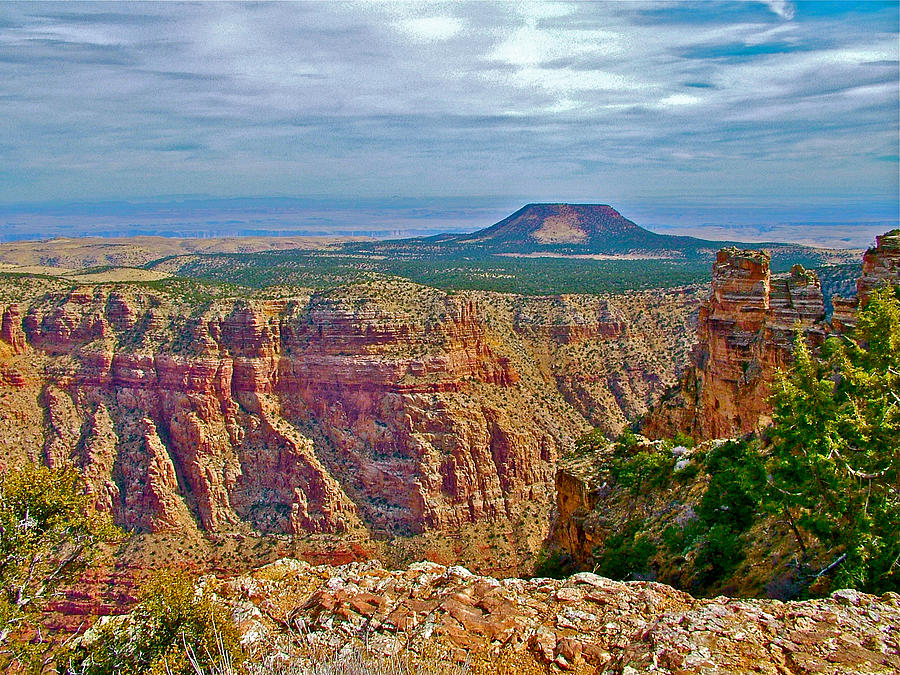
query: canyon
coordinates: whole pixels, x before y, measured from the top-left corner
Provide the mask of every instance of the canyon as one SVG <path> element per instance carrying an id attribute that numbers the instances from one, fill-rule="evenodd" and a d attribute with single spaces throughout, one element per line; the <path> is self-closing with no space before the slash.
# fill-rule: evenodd
<path id="1" fill-rule="evenodd" d="M 759 430 L 768 421 L 767 394 L 777 370 L 789 362 L 797 328 L 813 346 L 836 328 L 826 322 L 821 286 L 816 275 L 796 264 L 788 274 L 772 275 L 769 253 L 731 248 L 720 251 L 714 264 L 711 296 L 695 286 L 613 294 L 529 296 L 488 291 L 445 291 L 376 273 L 371 279 L 314 290 L 290 285 L 212 293 L 205 284 L 189 279 L 93 282 L 88 277 L 7 274 L 0 289 L 0 469 L 29 460 L 55 465 L 74 462 L 87 478 L 96 506 L 141 541 L 163 541 L 165 555 L 185 555 L 178 537 L 198 543 L 197 564 L 224 564 L 243 548 L 242 565 L 294 552 L 283 544 L 303 539 L 306 553 L 328 551 L 337 562 L 381 552 L 398 564 L 425 556 L 450 564 L 461 558 L 480 572 L 526 573 L 548 536 L 554 503 L 573 489 L 557 461 L 572 451 L 574 440 L 594 427 L 611 438 L 644 416 L 643 434 L 659 438 L 685 433 L 702 440 Z M 608 207 L 551 207 L 530 206 L 487 232 L 542 228 L 547 215 L 555 228 L 561 217 L 632 231 L 637 227 Z M 897 276 L 897 232 L 885 234 L 865 256 L 860 298 L 880 280 Z M 835 299 L 835 326 L 852 325 L 855 300 Z"/>
<path id="2" fill-rule="evenodd" d="M 0 440 L 4 467 L 27 460 L 76 464 L 86 476 L 96 505 L 128 531 L 158 536 L 176 532 L 244 538 L 321 536 L 354 541 L 451 533 L 480 540 L 479 523 L 505 524 L 497 542 L 478 547 L 471 564 L 518 571 L 542 544 L 552 508 L 556 460 L 579 435 L 598 423 L 614 435 L 677 380 L 676 365 L 686 356 L 698 291 L 680 288 L 654 295 L 526 297 L 477 292 L 451 294 L 404 281 L 382 280 L 320 292 L 290 292 L 202 301 L 195 293 L 147 283 L 84 284 L 61 278 L 24 275 L 6 283 L 0 296 Z"/>
<path id="3" fill-rule="evenodd" d="M 690 518 L 703 481 L 682 481 L 667 490 L 644 490 L 639 497 L 608 483 L 609 451 L 572 453 L 585 431 L 613 439 L 643 417 L 635 451 L 668 453 L 686 467 L 717 445 L 687 449 L 659 439 L 685 433 L 702 441 L 763 429 L 771 417 L 766 399 L 778 370 L 788 365 L 797 334 L 815 348 L 831 333 L 850 330 L 873 288 L 899 278 L 900 232 L 889 232 L 865 256 L 856 299 L 834 298 L 835 318 L 826 322 L 822 287 L 816 275 L 796 264 L 787 274 L 772 274 L 769 253 L 728 247 L 717 253 L 711 291 L 696 285 L 616 294 L 523 295 L 472 290 L 450 292 L 387 276 L 315 290 L 290 285 L 212 293 L 205 284 L 182 278 L 123 281 L 26 273 L 5 275 L 0 291 L 0 471 L 26 461 L 79 466 L 97 508 L 131 534 L 128 543 L 53 602 L 45 625 L 55 630 L 75 631 L 84 615 L 116 614 L 134 605 L 140 581 L 155 565 L 176 563 L 205 576 L 200 586 L 228 605 L 250 652 L 303 660 L 288 635 L 299 630 L 312 652 L 339 652 L 348 641 L 370 653 L 465 662 L 476 672 L 638 672 L 651 666 L 662 672 L 755 667 L 763 672 L 890 672 L 897 667 L 898 645 L 876 637 L 897 624 L 895 593 L 877 597 L 846 590 L 806 603 L 698 598 L 653 581 L 616 582 L 584 571 L 562 580 L 505 578 L 533 574 L 537 553 L 551 542 L 582 567 L 592 565 L 597 548 L 641 513 L 658 530 Z M 739 596 L 778 592 L 762 557 L 780 557 L 785 528 L 752 531 L 756 546 L 725 590 Z"/>

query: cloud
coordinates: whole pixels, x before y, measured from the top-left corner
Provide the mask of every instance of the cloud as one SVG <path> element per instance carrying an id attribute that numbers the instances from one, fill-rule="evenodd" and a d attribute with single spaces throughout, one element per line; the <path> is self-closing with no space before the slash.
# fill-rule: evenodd
<path id="1" fill-rule="evenodd" d="M 432 42 L 448 40 L 459 34 L 464 28 L 464 22 L 458 18 L 445 16 L 431 16 L 406 19 L 399 21 L 397 25 L 400 30 L 408 35 L 413 39 L 420 42 Z"/>
<path id="2" fill-rule="evenodd" d="M 577 11 L 576 3 L 572 2 L 564 2 L 555 0 L 543 1 L 538 0 L 536 1 L 523 1 L 512 3 L 518 13 L 531 23 L 548 19 L 556 19 L 569 16 Z"/>
<path id="3" fill-rule="evenodd" d="M 0 160 L 0 202 L 71 197 L 96 198 L 173 193 L 248 194 L 521 194 L 534 198 L 596 195 L 600 199 L 678 191 L 765 196 L 766 190 L 896 192 L 896 166 L 880 158 L 898 155 L 898 8 L 891 4 L 833 15 L 797 11 L 791 21 L 780 21 L 759 3 L 529 3 L 524 2 L 308 3 L 115 5 L 6 3 L 0 10 L 1 126 L 5 131 Z M 784 19 L 793 6 L 769 2 Z"/>
<path id="4" fill-rule="evenodd" d="M 670 95 L 660 100 L 660 104 L 664 106 L 686 106 L 695 105 L 701 102 L 702 98 L 692 95 L 679 93 Z"/>
<path id="5" fill-rule="evenodd" d="M 620 36 L 614 32 L 605 30 L 585 30 L 543 29 L 532 24 L 518 27 L 504 37 L 489 54 L 489 59 L 517 66 L 532 66 L 558 59 L 574 58 L 588 55 L 601 56 L 621 53 Z"/>
<path id="6" fill-rule="evenodd" d="M 496 81 L 503 83 L 512 83 L 526 89 L 541 89 L 555 93 L 568 93 L 580 91 L 612 91 L 621 92 L 641 87 L 638 83 L 631 78 L 621 75 L 601 70 L 581 70 L 562 68 L 523 68 L 516 71 L 512 77 L 503 76 Z"/>
<path id="7" fill-rule="evenodd" d="M 774 13 L 787 21 L 794 19 L 795 15 L 795 8 L 794 3 L 789 0 L 762 0 L 765 5 Z"/>

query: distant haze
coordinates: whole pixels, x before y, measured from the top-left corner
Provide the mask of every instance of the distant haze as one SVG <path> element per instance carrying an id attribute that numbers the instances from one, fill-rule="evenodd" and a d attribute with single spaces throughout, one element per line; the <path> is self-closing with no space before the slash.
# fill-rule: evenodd
<path id="1" fill-rule="evenodd" d="M 80 236 L 117 236 L 158 235 L 174 237 L 275 236 L 301 235 L 316 236 L 362 236 L 380 238 L 398 238 L 433 234 L 437 232 L 465 232 L 483 227 L 506 216 L 511 209 L 502 200 L 470 199 L 305 200 L 280 198 L 226 199 L 193 199 L 175 201 L 79 203 L 0 206 L 0 241 Z"/>
<path id="2" fill-rule="evenodd" d="M 527 198 L 461 197 L 455 198 L 365 200 L 261 198 L 228 199 L 192 198 L 139 202 L 87 202 L 32 205 L 0 205 L 0 242 L 62 237 L 159 235 L 173 237 L 291 236 L 362 236 L 378 238 L 402 238 L 446 232 L 471 232 L 494 224 L 526 204 Z M 729 206 L 669 203 L 612 203 L 624 216 L 651 230 L 663 234 L 686 234 L 714 240 L 725 239 L 752 242 L 785 241 L 841 248 L 862 248 L 870 245 L 876 235 L 898 225 L 894 202 L 870 202 L 863 204 L 733 204 Z"/>

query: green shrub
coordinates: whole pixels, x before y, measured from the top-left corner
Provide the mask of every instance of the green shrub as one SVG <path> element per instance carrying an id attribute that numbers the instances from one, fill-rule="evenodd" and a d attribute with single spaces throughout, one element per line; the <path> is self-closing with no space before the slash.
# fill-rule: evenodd
<path id="1" fill-rule="evenodd" d="M 699 474 L 701 470 L 698 461 L 691 461 L 690 463 L 680 470 L 679 470 L 674 473 L 674 477 L 679 481 L 684 483 L 688 483 L 695 479 Z"/>
<path id="2" fill-rule="evenodd" d="M 604 548 L 595 555 L 595 570 L 598 574 L 615 579 L 624 579 L 649 578 L 654 576 L 650 563 L 651 558 L 656 554 L 657 547 L 642 530 L 643 523 L 639 521 L 633 521 L 626 524 L 622 531 L 609 536 L 604 543 Z"/>
<path id="3" fill-rule="evenodd" d="M 713 448 L 705 454 L 695 453 L 688 468 L 675 474 L 679 478 L 693 466 L 693 474 L 699 473 L 701 462 L 711 477 L 708 484 L 695 508 L 696 516 L 678 525 L 672 524 L 663 531 L 661 538 L 666 554 L 682 561 L 678 565 L 681 580 L 695 592 L 705 593 L 727 579 L 745 556 L 744 534 L 762 513 L 762 502 L 767 490 L 767 479 L 764 460 L 754 441 L 729 441 Z"/>
<path id="4" fill-rule="evenodd" d="M 146 673 L 153 675 L 194 675 L 195 669 L 190 661 L 189 654 L 201 669 L 221 667 L 223 659 L 238 665 L 243 659 L 237 629 L 226 610 L 205 594 L 197 592 L 191 577 L 185 573 L 167 570 L 156 574 L 142 589 L 140 603 L 130 615 L 104 623 L 90 632 L 66 659 L 66 672 L 76 675 L 136 675 Z"/>
<path id="5" fill-rule="evenodd" d="M 705 525 L 697 518 L 693 518 L 680 525 L 671 525 L 664 530 L 662 536 L 663 542 L 670 554 L 680 557 L 687 556 L 698 540 L 703 536 L 706 531 Z"/>
<path id="6" fill-rule="evenodd" d="M 534 576 L 544 578 L 563 579 L 576 572 L 576 566 L 573 559 L 566 552 L 559 549 L 553 550 L 543 548 L 538 554 L 535 564 Z"/>
<path id="7" fill-rule="evenodd" d="M 575 454 L 585 454 L 589 452 L 594 452 L 600 450 L 609 446 L 609 441 L 601 428 L 596 428 L 580 437 L 575 441 Z"/>
<path id="8" fill-rule="evenodd" d="M 725 579 L 745 557 L 743 546 L 740 536 L 724 525 L 718 524 L 710 528 L 702 538 L 693 562 L 697 587 L 704 589 Z"/>
<path id="9" fill-rule="evenodd" d="M 43 651 L 43 646 L 26 640 L 35 630 L 40 613 L 61 583 L 71 579 L 94 559 L 102 543 L 116 540 L 121 534 L 112 524 L 109 518 L 95 511 L 81 476 L 74 467 L 49 468 L 42 465 L 29 464 L 0 476 L 0 668 L 21 670 Z"/>
<path id="10" fill-rule="evenodd" d="M 675 434 L 671 439 L 673 446 L 683 446 L 687 448 L 691 448 L 695 447 L 696 443 L 695 439 L 683 432 L 680 432 Z"/>
<path id="11" fill-rule="evenodd" d="M 645 487 L 664 488 L 669 482 L 673 473 L 675 461 L 669 451 L 643 450 L 630 457 L 616 457 L 611 466 L 611 472 L 613 476 L 620 485 L 630 488 L 633 494 L 637 494 Z"/>
<path id="12" fill-rule="evenodd" d="M 893 288 L 874 290 L 866 306 L 860 311 L 852 338 L 830 338 L 816 357 L 801 334 L 797 336 L 794 367 L 775 384 L 771 458 L 768 469 L 773 481 L 765 504 L 772 513 L 783 514 L 792 524 L 800 557 L 807 563 L 807 540 L 814 538 L 828 550 L 821 572 L 827 569 L 833 586 L 851 586 L 874 593 L 900 590 L 900 490 L 900 316 L 900 303 Z M 810 565 L 809 579 L 820 576 Z"/>
<path id="13" fill-rule="evenodd" d="M 626 429 L 617 439 L 615 443 L 616 454 L 620 456 L 626 456 L 632 453 L 638 442 L 637 436 L 630 430 Z"/>
<path id="14" fill-rule="evenodd" d="M 735 533 L 745 532 L 753 523 L 766 490 L 766 474 L 762 457 L 752 444 L 744 441 L 730 441 L 711 450 L 706 459 L 706 468 L 711 477 L 709 484 L 697 508 L 697 514 L 708 526 L 720 525 Z"/>

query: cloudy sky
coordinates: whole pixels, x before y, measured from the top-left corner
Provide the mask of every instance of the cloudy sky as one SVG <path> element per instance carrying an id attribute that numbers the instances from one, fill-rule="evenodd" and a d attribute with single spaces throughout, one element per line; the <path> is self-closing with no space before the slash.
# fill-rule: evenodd
<path id="1" fill-rule="evenodd" d="M 140 199 L 168 195 L 366 197 L 502 197 L 637 203 L 658 200 L 739 205 L 763 201 L 897 204 L 898 189 L 898 3 L 858 2 L 516 2 L 478 3 L 334 2 L 252 4 L 92 3 L 0 4 L 0 204 L 68 200 Z"/>

